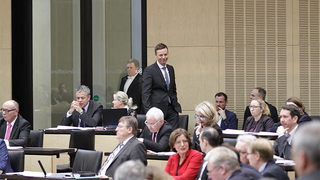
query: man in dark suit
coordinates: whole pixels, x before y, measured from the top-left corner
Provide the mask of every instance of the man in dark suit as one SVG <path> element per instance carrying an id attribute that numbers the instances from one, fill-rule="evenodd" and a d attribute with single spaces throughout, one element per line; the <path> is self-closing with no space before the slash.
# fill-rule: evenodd
<path id="1" fill-rule="evenodd" d="M 181 112 L 181 107 L 177 99 L 177 93 L 176 88 L 174 68 L 172 66 L 167 64 L 168 56 L 168 49 L 166 45 L 160 42 L 155 48 L 155 56 L 157 60 L 155 63 L 149 66 L 144 70 L 143 75 L 142 99 L 145 113 L 152 107 L 157 107 L 162 110 L 165 116 L 164 120 L 165 119 L 171 124 L 174 129 L 178 128 L 178 124 L 179 120 L 178 113 Z"/>
<path id="2" fill-rule="evenodd" d="M 13 172 L 13 170 L 12 170 L 10 162 L 7 148 L 5 143 L 3 139 L 0 139 L 0 170 L 2 173 L 3 174 Z"/>
<path id="3" fill-rule="evenodd" d="M 280 121 L 282 125 L 278 129 L 277 134 L 278 132 L 279 136 L 276 140 L 273 146 L 274 147 L 275 155 L 279 156 L 286 159 L 291 159 L 291 146 L 293 138 L 293 136 L 298 128 L 298 124 L 297 123 L 300 116 L 300 111 L 297 106 L 291 105 L 284 105 L 281 110 L 280 113 Z"/>
<path id="4" fill-rule="evenodd" d="M 228 178 L 228 180 L 254 180 L 254 178 L 250 175 L 240 169 L 240 166 L 238 158 L 235 152 L 230 149 L 226 147 L 221 147 L 221 146 L 213 149 L 205 158 L 206 161 L 208 161 L 207 169 L 208 171 L 208 178 L 216 180 L 224 180 Z"/>
<path id="5" fill-rule="evenodd" d="M 100 104 L 91 100 L 90 99 L 90 90 L 87 86 L 83 85 L 81 85 L 77 90 L 76 95 L 77 101 L 73 101 L 70 106 L 70 108 L 67 113 L 63 118 L 60 124 L 69 126 L 72 124 L 77 127 L 94 127 L 101 124 L 102 120 L 102 112 L 103 106 Z"/>
<path id="6" fill-rule="evenodd" d="M 2 115 L 0 118 L 0 138 L 4 140 L 7 146 L 21 146 L 25 147 L 29 143 L 30 137 L 30 131 L 31 127 L 29 122 L 22 117 L 18 112 L 19 112 L 19 105 L 16 101 L 12 100 L 7 100 L 3 105 L 1 109 L 2 113 Z"/>
<path id="7" fill-rule="evenodd" d="M 147 112 L 146 117 L 145 126 L 138 140 L 143 143 L 146 147 L 148 149 L 157 152 L 170 151 L 169 143 L 169 139 L 171 132 L 172 134 L 173 129 L 171 125 L 163 119 L 164 115 L 162 111 L 159 109 L 155 107 L 153 107 Z"/>
<path id="8" fill-rule="evenodd" d="M 238 125 L 238 120 L 236 114 L 232 112 L 227 110 L 226 107 L 228 103 L 228 98 L 226 94 L 222 92 L 220 92 L 215 95 L 215 101 L 216 109 L 219 115 L 219 119 L 218 124 L 221 128 L 222 130 L 229 129 L 237 129 Z"/>
<path id="9" fill-rule="evenodd" d="M 117 138 L 120 143 L 113 151 L 108 157 L 101 168 L 98 174 L 103 176 L 105 175 L 109 177 L 114 177 L 115 171 L 119 165 L 126 161 L 131 160 L 140 160 L 147 166 L 147 151 L 145 146 L 141 142 L 137 140 L 135 136 L 137 135 L 138 129 L 138 123 L 135 117 L 129 116 L 123 116 L 119 121 L 118 125 L 116 129 Z"/>
<path id="10" fill-rule="evenodd" d="M 285 172 L 276 164 L 274 163 L 273 159 L 274 151 L 272 146 L 268 140 L 263 138 L 259 138 L 259 139 L 253 141 L 249 143 L 248 150 L 248 158 L 251 166 L 255 168 L 261 173 L 263 177 L 267 177 L 274 178 L 278 180 L 289 180 L 289 178 Z"/>
<path id="11" fill-rule="evenodd" d="M 279 122 L 277 108 L 272 105 L 268 103 L 265 101 L 266 95 L 266 90 L 260 87 L 256 87 L 256 88 L 252 90 L 250 98 L 251 102 L 254 99 L 260 99 L 264 100 L 267 105 L 268 105 L 270 112 L 271 116 L 269 116 L 273 119 L 274 123 L 275 123 Z M 243 129 L 247 118 L 250 116 L 252 116 L 250 111 L 249 106 L 247 106 L 244 114 L 243 127 Z"/>
<path id="12" fill-rule="evenodd" d="M 133 105 L 135 105 L 137 106 L 136 113 L 139 114 L 141 113 L 142 105 L 142 98 L 141 100 L 142 92 L 142 76 L 138 73 L 139 71 L 139 61 L 135 59 L 130 59 L 127 63 L 127 72 L 128 76 L 123 77 L 121 81 L 119 91 L 121 91 L 125 92 L 128 96 L 129 97 L 133 98 Z"/>
<path id="13" fill-rule="evenodd" d="M 205 127 L 207 128 L 203 128 L 201 132 L 199 137 L 200 145 L 202 152 L 206 154 L 206 155 L 210 153 L 210 151 L 219 146 L 219 134 L 217 130 L 211 127 Z M 207 168 L 208 161 L 204 160 L 198 173 L 197 176 L 196 180 L 207 180 L 208 178 L 207 171 L 208 173 Z"/>
<path id="14" fill-rule="evenodd" d="M 296 164 L 294 168 L 300 180 L 318 180 L 320 177 L 320 137 L 320 121 L 314 121 L 305 124 L 299 128 L 295 134 L 293 139 L 292 154 L 292 158 Z"/>

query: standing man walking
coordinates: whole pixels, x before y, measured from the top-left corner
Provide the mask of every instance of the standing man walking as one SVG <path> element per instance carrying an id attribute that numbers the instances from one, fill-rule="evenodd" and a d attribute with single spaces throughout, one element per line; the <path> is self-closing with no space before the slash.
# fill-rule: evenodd
<path id="1" fill-rule="evenodd" d="M 178 128 L 178 124 L 179 120 L 178 113 L 181 112 L 181 107 L 177 99 L 177 93 L 176 88 L 174 68 L 170 65 L 167 64 L 168 56 L 168 48 L 164 43 L 159 43 L 155 48 L 155 56 L 157 60 L 155 63 L 145 68 L 142 79 L 143 83 L 142 90 L 142 98 L 144 110 L 146 113 L 152 107 L 157 107 L 162 110 L 165 116 L 165 120 L 172 125 L 174 129 Z"/>

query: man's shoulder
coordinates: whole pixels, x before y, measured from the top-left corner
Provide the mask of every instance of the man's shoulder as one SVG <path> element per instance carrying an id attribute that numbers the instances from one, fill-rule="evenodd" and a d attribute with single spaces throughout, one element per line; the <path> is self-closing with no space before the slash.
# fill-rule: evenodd
<path id="1" fill-rule="evenodd" d="M 169 130 L 173 131 L 173 127 L 170 125 L 172 124 L 170 124 L 166 121 L 164 120 L 163 126 L 160 128 L 164 130 Z"/>
<path id="2" fill-rule="evenodd" d="M 94 101 L 95 100 L 90 100 L 89 103 L 92 104 L 91 108 L 97 108 L 101 106 L 101 108 L 103 108 L 102 104 L 99 103 Z M 89 106 L 90 106 L 90 105 L 89 104 Z"/>
<path id="3" fill-rule="evenodd" d="M 276 107 L 269 103 L 265 101 L 265 102 L 268 106 L 270 110 L 273 109 L 277 110 Z"/>
<path id="4" fill-rule="evenodd" d="M 30 123 L 19 114 L 18 115 L 16 122 L 21 123 L 28 123 L 28 124 Z"/>
<path id="5" fill-rule="evenodd" d="M 226 109 L 225 110 L 226 115 L 228 112 L 228 114 L 237 115 L 235 113 Z"/>

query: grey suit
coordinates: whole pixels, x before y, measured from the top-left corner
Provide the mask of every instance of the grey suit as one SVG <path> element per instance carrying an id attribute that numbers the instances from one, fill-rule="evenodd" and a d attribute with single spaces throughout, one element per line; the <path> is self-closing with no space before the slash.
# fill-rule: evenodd
<path id="1" fill-rule="evenodd" d="M 262 176 L 265 177 L 269 177 L 274 178 L 278 180 L 289 180 L 289 178 L 285 172 L 276 164 L 272 161 L 268 161 L 266 166 L 263 172 L 262 171 Z"/>
<path id="2" fill-rule="evenodd" d="M 74 110 L 71 116 L 67 118 L 66 115 L 63 118 L 60 124 L 69 126 L 72 124 L 77 127 L 79 123 L 79 118 L 84 122 L 86 127 L 94 127 L 101 124 L 102 120 L 102 112 L 103 106 L 100 104 L 91 100 L 89 101 L 89 105 L 86 113 L 85 111 L 81 116 L 78 111 Z"/>
<path id="3" fill-rule="evenodd" d="M 297 179 L 300 180 L 319 180 L 320 176 L 320 168 L 318 168 L 314 170 L 308 174 L 305 175 L 300 177 L 300 178 Z"/>
<path id="4" fill-rule="evenodd" d="M 291 159 L 291 146 L 288 142 L 285 136 L 286 135 L 284 135 L 280 137 L 276 139 L 276 140 L 273 146 L 275 153 L 275 155 L 279 156 L 285 159 Z"/>
<path id="5" fill-rule="evenodd" d="M 132 137 L 122 148 L 119 152 L 114 158 L 107 170 L 106 173 L 106 175 L 110 177 L 114 177 L 114 173 L 118 166 L 124 162 L 130 160 L 138 159 L 142 161 L 146 166 L 147 164 L 147 151 L 145 146 L 140 141 L 135 138 L 137 137 Z"/>

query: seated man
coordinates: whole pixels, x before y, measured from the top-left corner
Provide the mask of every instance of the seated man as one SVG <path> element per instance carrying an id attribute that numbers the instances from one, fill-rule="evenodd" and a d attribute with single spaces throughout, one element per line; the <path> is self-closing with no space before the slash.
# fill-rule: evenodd
<path id="1" fill-rule="evenodd" d="M 83 85 L 81 85 L 77 90 L 76 95 L 77 101 L 73 101 L 70 106 L 70 108 L 67 113 L 63 118 L 60 124 L 69 126 L 72 124 L 77 127 L 94 127 L 102 123 L 102 112 L 103 106 L 100 104 L 91 100 L 90 99 L 90 90 L 87 86 Z"/>
<path id="2" fill-rule="evenodd" d="M 170 150 L 169 143 L 169 137 L 173 130 L 172 126 L 166 121 L 164 120 L 164 116 L 163 112 L 159 109 L 155 107 L 153 107 L 147 112 L 146 117 L 145 126 L 138 140 L 141 142 L 145 145 L 147 149 L 157 152 L 169 151 Z"/>
<path id="3" fill-rule="evenodd" d="M 238 125 L 238 120 L 236 114 L 232 112 L 227 110 L 226 107 L 228 103 L 228 98 L 226 94 L 222 92 L 220 92 L 215 95 L 215 101 L 216 109 L 219 115 L 219 119 L 218 124 L 221 128 L 222 130 L 229 129 L 237 129 Z"/>
<path id="4" fill-rule="evenodd" d="M 0 175 L 2 171 L 2 174 L 13 172 L 13 170 L 12 170 L 10 162 L 7 148 L 5 143 L 3 139 L 0 139 L 0 172 L 1 170 Z"/>
<path id="5" fill-rule="evenodd" d="M 237 138 L 237 142 L 235 147 L 236 149 L 239 153 L 240 157 L 240 161 L 245 164 L 249 164 L 249 161 L 247 157 L 247 147 L 248 143 L 257 139 L 255 136 L 247 134 L 243 135 L 239 135 Z"/>
<path id="6" fill-rule="evenodd" d="M 276 164 L 274 163 L 273 158 L 274 150 L 272 146 L 268 140 L 260 138 L 256 140 L 249 143 L 248 150 L 248 158 L 250 162 L 250 166 L 251 165 L 255 168 L 261 173 L 263 177 L 267 177 L 274 178 L 278 180 L 289 180 L 289 178 L 285 172 Z"/>
<path id="7" fill-rule="evenodd" d="M 292 159 L 297 163 L 294 167 L 295 171 L 297 174 L 300 180 L 318 180 L 320 176 L 320 137 L 320 121 L 314 121 L 309 123 L 304 124 L 301 128 L 299 128 L 295 134 L 293 139 L 292 154 Z"/>
<path id="8" fill-rule="evenodd" d="M 141 142 L 137 140 L 135 136 L 137 135 L 138 129 L 138 123 L 135 117 L 129 116 L 124 116 L 120 118 L 118 125 L 116 129 L 116 133 L 117 139 L 121 142 L 113 151 L 108 157 L 99 171 L 97 175 L 112 177 L 114 177 L 114 173 L 118 166 L 124 162 L 129 160 L 133 160 L 137 159 L 142 161 L 147 166 L 147 151 L 145 146 Z"/>
<path id="9" fill-rule="evenodd" d="M 298 127 L 297 123 L 300 116 L 300 111 L 296 106 L 292 105 L 284 105 L 281 110 L 280 113 L 280 121 L 282 125 L 278 129 L 278 134 L 280 135 L 276 140 L 273 146 L 275 151 L 275 155 L 279 156 L 286 159 L 291 159 L 291 144 L 293 137 L 293 136 L 296 131 Z M 281 130 L 282 127 L 282 132 Z"/>
<path id="10" fill-rule="evenodd" d="M 29 122 L 22 117 L 19 113 L 19 105 L 16 101 L 12 100 L 7 100 L 3 105 L 1 109 L 2 113 L 2 116 L 0 116 L 0 138 L 4 140 L 7 146 L 23 146 L 23 147 L 27 146 L 30 140 L 30 131 L 31 127 Z"/>

